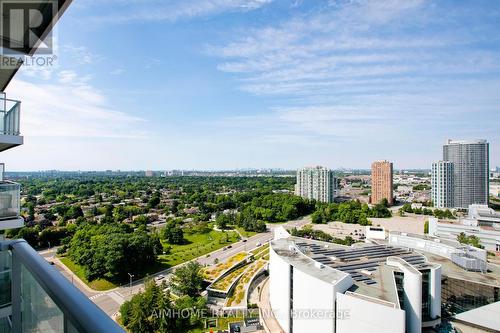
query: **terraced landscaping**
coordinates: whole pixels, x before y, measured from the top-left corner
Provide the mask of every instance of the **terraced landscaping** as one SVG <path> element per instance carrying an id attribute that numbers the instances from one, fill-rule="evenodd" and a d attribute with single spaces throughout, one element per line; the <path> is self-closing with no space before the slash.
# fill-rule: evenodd
<path id="1" fill-rule="evenodd" d="M 211 287 L 211 289 L 214 289 L 222 291 L 226 291 L 241 274 L 245 271 L 248 266 L 249 265 L 245 265 L 235 270 L 223 278 L 215 282 Z"/>
<path id="2" fill-rule="evenodd" d="M 262 259 L 269 260 L 269 246 L 268 244 L 265 246 L 260 248 L 261 251 L 254 254 L 254 258 L 255 260 Z M 266 258 L 267 256 L 267 259 Z"/>
<path id="3" fill-rule="evenodd" d="M 251 280 L 254 275 L 262 268 L 268 263 L 263 260 L 257 260 L 252 263 L 246 268 L 244 273 L 238 281 L 231 297 L 227 299 L 226 306 L 231 307 L 229 306 L 234 306 L 241 305 L 241 303 L 245 303 L 245 297 L 246 291 Z"/>
<path id="4" fill-rule="evenodd" d="M 202 273 L 205 280 L 209 281 L 213 281 L 223 273 L 227 270 L 232 267 L 239 262 L 243 260 L 248 256 L 248 252 L 240 252 L 233 256 L 229 258 L 229 259 L 214 266 L 207 267 L 202 270 Z"/>

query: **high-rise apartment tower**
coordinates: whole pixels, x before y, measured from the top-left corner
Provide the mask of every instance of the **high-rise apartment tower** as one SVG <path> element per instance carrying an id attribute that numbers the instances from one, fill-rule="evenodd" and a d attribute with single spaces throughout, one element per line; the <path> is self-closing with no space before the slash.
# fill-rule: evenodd
<path id="1" fill-rule="evenodd" d="M 376 204 L 380 203 L 383 199 L 387 199 L 390 206 L 394 203 L 393 196 L 393 163 L 386 161 L 377 161 L 372 163 L 371 170 L 371 181 L 372 185 L 371 202 L 372 204 Z"/>
<path id="2" fill-rule="evenodd" d="M 307 199 L 312 199 L 323 202 L 332 203 L 336 195 L 337 183 L 332 171 L 320 166 L 314 167 L 307 167 L 297 170 L 297 182 L 295 188 L 295 194 Z"/>
<path id="3" fill-rule="evenodd" d="M 454 207 L 453 198 L 453 193 L 454 189 L 453 184 L 453 163 L 448 161 L 439 161 L 432 164 L 431 183 L 432 190 L 431 193 L 431 197 L 434 207 L 441 208 L 450 208 Z"/>
<path id="4" fill-rule="evenodd" d="M 443 147 L 443 160 L 453 163 L 453 207 L 466 209 L 472 204 L 488 204 L 489 176 L 489 143 L 485 140 L 448 140 Z"/>

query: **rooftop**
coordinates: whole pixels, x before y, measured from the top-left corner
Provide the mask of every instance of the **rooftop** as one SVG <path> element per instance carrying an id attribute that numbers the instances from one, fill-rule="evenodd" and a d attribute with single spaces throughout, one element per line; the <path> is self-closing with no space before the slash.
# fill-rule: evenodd
<path id="1" fill-rule="evenodd" d="M 297 246 L 296 242 L 301 241 L 310 241 L 301 238 L 291 237 L 290 238 L 277 240 L 271 242 L 271 246 L 275 252 L 290 264 L 296 267 L 300 267 L 305 272 L 318 278 L 328 283 L 334 283 L 350 276 L 348 274 L 324 265 L 322 265 L 301 252 Z M 327 245 L 331 243 L 323 243 Z"/>
<path id="2" fill-rule="evenodd" d="M 274 241 L 270 244 L 276 252 L 291 264 L 325 281 L 332 283 L 348 276 L 352 279 L 353 283 L 349 291 L 373 298 L 391 303 L 399 307 L 393 273 L 397 268 L 389 266 L 385 264 L 388 257 L 399 257 L 417 269 L 421 269 L 433 265 L 428 263 L 424 256 L 406 248 L 387 245 L 378 245 L 358 243 L 350 247 L 336 244 L 295 237 L 288 238 Z"/>
<path id="3" fill-rule="evenodd" d="M 390 245 L 382 241 L 378 244 L 357 243 L 350 247 L 336 244 L 296 237 L 289 238 L 272 241 L 271 245 L 278 254 L 292 265 L 326 282 L 333 283 L 349 276 L 354 284 L 348 290 L 370 298 L 392 303 L 399 308 L 399 303 L 393 273 L 399 269 L 386 264 L 388 258 L 398 258 L 402 259 L 413 268 L 419 270 L 441 266 L 443 276 L 466 280 L 489 285 L 500 286 L 500 267 L 489 265 L 487 273 L 481 273 L 464 270 L 445 257 L 423 251 L 415 251 L 408 248 Z M 440 243 L 455 247 L 461 247 L 459 243 L 440 240 Z M 420 235 L 410 235 L 424 239 L 434 240 L 436 238 Z"/>
<path id="4" fill-rule="evenodd" d="M 420 251 L 426 256 L 428 261 L 435 264 L 440 264 L 442 269 L 442 275 L 463 280 L 472 281 L 478 283 L 486 284 L 496 286 L 500 286 L 500 267 L 496 265 L 488 265 L 488 270 L 486 273 L 482 273 L 470 271 L 465 270 L 455 264 L 450 260 L 444 257 L 439 256 L 428 252 Z"/>
<path id="5" fill-rule="evenodd" d="M 391 231 L 390 234 L 393 235 L 398 235 L 411 237 L 429 241 L 433 241 L 437 243 L 457 248 L 467 248 L 467 246 L 461 244 L 457 241 L 448 240 L 426 235 L 410 233 L 406 233 L 397 231 Z M 445 222 L 448 223 L 453 224 L 450 222 Z M 381 243 L 385 243 L 380 241 L 379 241 Z"/>
<path id="6" fill-rule="evenodd" d="M 483 144 L 487 143 L 487 140 L 482 139 L 468 140 L 456 140 L 448 139 L 445 145 L 462 144 Z"/>

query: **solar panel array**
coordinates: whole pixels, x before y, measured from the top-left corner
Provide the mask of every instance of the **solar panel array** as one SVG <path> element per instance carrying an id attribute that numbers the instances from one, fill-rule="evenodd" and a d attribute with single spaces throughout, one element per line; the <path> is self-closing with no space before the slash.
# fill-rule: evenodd
<path id="1" fill-rule="evenodd" d="M 412 265 L 417 265 L 425 263 L 426 259 L 422 256 L 406 248 L 383 245 L 373 245 L 356 248 L 341 248 L 333 249 L 316 244 L 311 244 L 303 242 L 296 243 L 304 252 L 308 252 L 311 258 L 320 263 L 333 268 L 350 274 L 353 279 L 358 282 L 362 282 L 368 285 L 372 285 L 378 283 L 372 280 L 369 273 L 375 271 L 381 263 L 385 261 L 387 257 L 394 256 L 402 258 Z"/>

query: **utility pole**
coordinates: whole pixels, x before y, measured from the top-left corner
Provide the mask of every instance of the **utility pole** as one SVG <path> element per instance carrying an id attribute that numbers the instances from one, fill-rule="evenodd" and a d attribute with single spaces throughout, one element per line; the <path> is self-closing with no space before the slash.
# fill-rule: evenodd
<path id="1" fill-rule="evenodd" d="M 132 286 L 132 278 L 135 276 L 133 274 L 129 273 L 128 274 L 130 278 L 130 289 Z"/>

